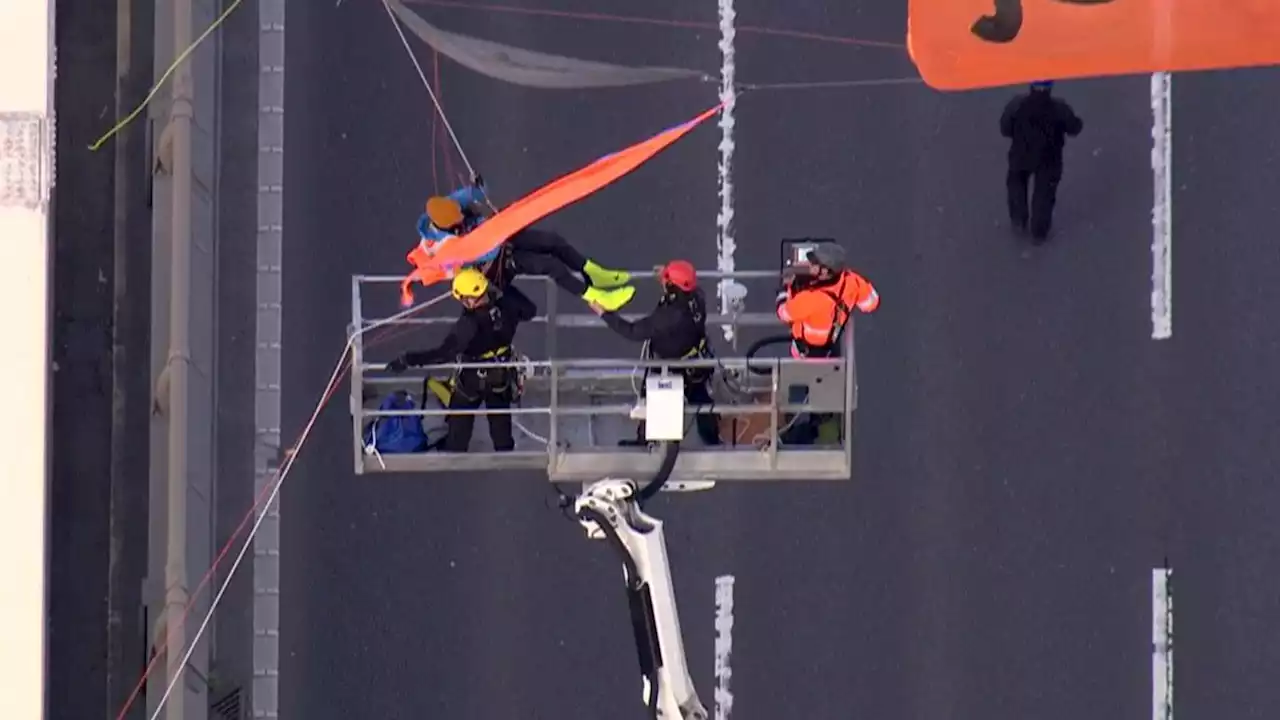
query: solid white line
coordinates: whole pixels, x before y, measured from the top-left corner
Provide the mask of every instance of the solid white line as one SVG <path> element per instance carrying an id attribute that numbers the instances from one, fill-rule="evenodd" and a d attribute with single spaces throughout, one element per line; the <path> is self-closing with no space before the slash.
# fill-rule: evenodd
<path id="1" fill-rule="evenodd" d="M 1173 720 L 1173 607 L 1171 578 L 1172 570 L 1163 568 L 1155 568 L 1152 572 L 1152 720 Z"/>
<path id="2" fill-rule="evenodd" d="M 722 54 L 721 81 L 719 95 L 723 108 L 719 116 L 719 125 L 722 135 L 719 147 L 718 173 L 720 208 L 717 217 L 717 269 L 723 272 L 733 272 L 735 268 L 734 256 L 736 248 L 733 232 L 734 209 L 732 175 L 732 162 L 735 145 L 733 135 L 735 122 L 734 113 L 737 97 L 735 74 L 735 13 L 733 0 L 718 0 L 720 37 L 719 46 Z M 746 294 L 746 288 L 733 279 L 725 278 L 719 282 L 717 289 L 721 314 L 729 314 L 740 306 Z M 732 326 L 721 325 L 726 341 L 733 341 Z"/>
<path id="3" fill-rule="evenodd" d="M 1153 116 L 1152 138 L 1153 144 L 1151 163 L 1153 172 L 1152 247 L 1152 338 L 1156 340 L 1169 339 L 1172 334 L 1172 124 L 1171 78 L 1169 73 L 1159 72 L 1151 76 L 1151 105 Z"/>
<path id="4" fill-rule="evenodd" d="M 728 720 L 733 706 L 733 695 L 730 689 L 732 673 L 731 668 L 734 591 L 735 578 L 731 575 L 717 577 L 715 581 L 715 600 L 716 610 L 715 627 L 716 631 L 715 650 L 715 672 L 716 684 L 714 694 L 714 720 Z"/>

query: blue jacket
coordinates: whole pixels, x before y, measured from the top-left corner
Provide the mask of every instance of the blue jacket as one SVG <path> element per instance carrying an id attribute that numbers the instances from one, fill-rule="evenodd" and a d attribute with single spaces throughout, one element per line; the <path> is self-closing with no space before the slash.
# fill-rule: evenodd
<path id="1" fill-rule="evenodd" d="M 459 234 L 466 234 L 484 222 L 484 217 L 469 210 L 470 206 L 486 202 L 487 196 L 483 188 L 478 186 L 467 186 L 450 193 L 448 197 L 458 202 L 463 209 L 463 224 Z M 425 212 L 418 220 L 417 229 L 421 238 L 430 243 L 446 242 L 455 235 L 434 226 Z M 497 257 L 502 247 L 500 247 L 473 261 L 472 265 L 483 264 Z"/>

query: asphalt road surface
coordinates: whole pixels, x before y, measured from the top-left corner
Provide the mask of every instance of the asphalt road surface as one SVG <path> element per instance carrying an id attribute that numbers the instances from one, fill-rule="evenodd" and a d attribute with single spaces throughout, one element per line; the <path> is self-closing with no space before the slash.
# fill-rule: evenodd
<path id="1" fill-rule="evenodd" d="M 734 719 L 819 718 L 1141 717 L 1150 712 L 1150 570 L 1169 558 L 1177 583 L 1177 711 L 1186 717 L 1263 718 L 1280 702 L 1275 586 L 1268 564 L 1280 547 L 1274 518 L 1280 332 L 1270 314 L 1277 303 L 1280 154 L 1267 124 L 1280 97 L 1273 72 L 1175 79 L 1175 329 L 1172 341 L 1150 340 L 1150 104 L 1145 77 L 1065 83 L 1058 88 L 1085 120 L 1085 133 L 1070 146 L 1054 242 L 1028 255 L 1009 238 L 1003 220 L 1003 148 L 995 123 L 1010 90 L 945 96 L 920 86 L 762 92 L 738 102 L 735 173 L 739 268 L 771 269 L 784 234 L 837 235 L 885 299 L 878 314 L 858 324 L 861 399 L 857 476 L 852 484 L 734 487 L 662 500 L 691 664 L 705 704 L 712 705 L 713 578 L 737 576 L 732 687 Z M 544 476 L 353 477 L 348 418 L 340 404 L 324 415 L 283 491 L 282 706 L 285 718 L 642 717 L 636 663 L 615 561 L 551 509 Z M 343 344 L 351 273 L 400 272 L 420 202 L 433 189 L 431 105 L 379 2 L 303 3 L 290 10 L 285 301 L 286 427 L 301 428 Z M 505 199 L 714 104 L 715 86 L 696 83 L 585 92 L 532 90 L 505 85 L 446 62 L 442 67 L 443 103 L 471 159 Z M 707 125 L 628 179 L 554 218 L 553 224 L 603 261 L 635 268 L 678 255 L 714 267 L 718 129 Z M 719 68 L 715 2 L 648 2 L 644 15 L 710 24 L 702 30 L 412 5 L 440 27 L 533 49 L 620 63 Z M 740 33 L 737 75 L 751 84 L 912 76 L 904 51 Z M 869 2 L 791 4 L 738 0 L 738 23 L 900 42 L 906 9 Z M 630 3 L 546 0 L 554 10 L 633 13 Z"/>

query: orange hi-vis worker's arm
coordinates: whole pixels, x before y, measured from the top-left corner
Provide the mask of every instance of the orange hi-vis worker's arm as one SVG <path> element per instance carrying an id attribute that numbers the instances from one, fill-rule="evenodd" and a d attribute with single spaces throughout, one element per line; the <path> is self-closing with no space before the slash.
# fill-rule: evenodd
<path id="1" fill-rule="evenodd" d="M 856 307 L 863 313 L 872 313 L 878 308 L 880 301 L 878 293 L 872 284 L 861 276 L 851 271 L 845 271 L 845 277 L 847 294 L 851 291 L 852 306 Z"/>

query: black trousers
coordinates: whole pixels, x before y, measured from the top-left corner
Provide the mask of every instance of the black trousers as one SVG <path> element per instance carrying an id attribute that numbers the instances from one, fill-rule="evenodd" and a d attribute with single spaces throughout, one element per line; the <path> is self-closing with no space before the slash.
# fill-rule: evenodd
<path id="1" fill-rule="evenodd" d="M 475 410 L 483 406 L 495 410 L 505 410 L 510 408 L 515 395 L 515 388 L 511 371 L 504 368 L 496 368 L 492 370 L 464 370 L 460 372 L 454 382 L 448 410 Z M 471 414 L 447 415 L 447 433 L 442 450 L 446 452 L 464 453 L 468 451 L 477 415 Z M 493 448 L 497 452 L 509 452 L 514 450 L 513 416 L 509 414 L 494 414 L 486 416 Z"/>
<path id="2" fill-rule="evenodd" d="M 1024 229 L 1029 227 L 1032 237 L 1038 240 L 1046 238 L 1052 223 L 1052 217 L 1056 202 L 1057 189 L 1062 175 L 1062 168 L 1058 166 L 1039 167 L 1027 170 L 1011 163 L 1007 175 L 1008 210 L 1011 221 L 1017 226 Z M 1028 186 L 1033 185 L 1030 208 L 1028 208 Z"/>
<path id="3" fill-rule="evenodd" d="M 697 412 L 695 416 L 695 428 L 700 438 L 705 445 L 717 445 L 721 444 L 720 431 L 720 417 L 717 413 Z M 694 382 L 686 381 L 684 394 L 687 403 L 695 405 L 711 406 L 715 403 L 711 393 L 711 378 L 708 374 L 705 379 Z"/>
<path id="4" fill-rule="evenodd" d="M 516 275 L 546 275 L 551 277 L 563 290 L 580 297 L 589 288 L 586 279 L 578 273 L 583 273 L 588 260 L 562 236 L 554 232 L 529 228 L 521 231 L 509 239 L 504 250 L 500 271 L 504 273 L 499 285 L 506 287 Z"/>

